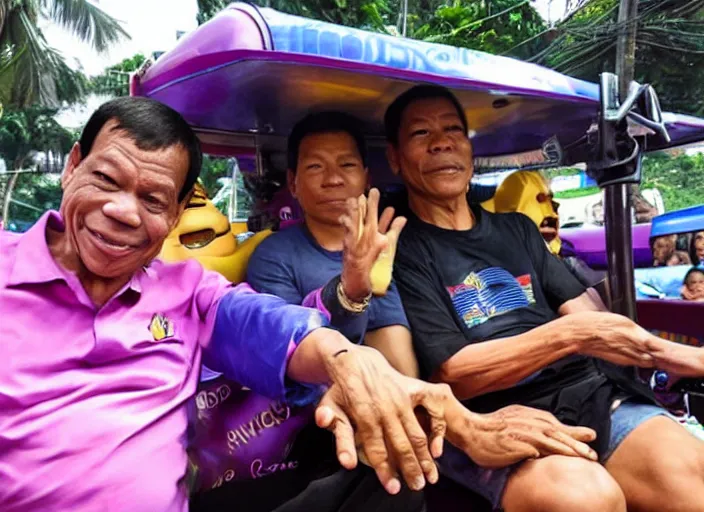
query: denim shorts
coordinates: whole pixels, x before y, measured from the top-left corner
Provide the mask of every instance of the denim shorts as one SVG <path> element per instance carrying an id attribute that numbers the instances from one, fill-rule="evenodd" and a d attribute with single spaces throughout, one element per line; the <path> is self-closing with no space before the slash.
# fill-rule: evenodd
<path id="1" fill-rule="evenodd" d="M 500 504 L 505 486 L 511 473 L 519 464 L 504 468 L 496 469 L 487 469 L 479 467 L 461 451 L 446 442 L 443 456 L 437 461 L 441 474 L 487 499 L 496 510 L 500 510 Z M 666 410 L 653 404 L 647 404 L 627 401 L 620 404 L 611 415 L 611 428 L 608 449 L 599 460 L 604 464 L 623 441 L 636 427 L 654 417 L 662 415 L 672 417 Z"/>

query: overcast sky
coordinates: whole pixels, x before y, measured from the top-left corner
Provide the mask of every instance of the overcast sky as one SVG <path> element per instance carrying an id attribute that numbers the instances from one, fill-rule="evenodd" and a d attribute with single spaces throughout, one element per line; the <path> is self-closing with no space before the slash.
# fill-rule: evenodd
<path id="1" fill-rule="evenodd" d="M 42 29 L 49 44 L 61 51 L 73 66 L 77 60 L 87 75 L 99 74 L 104 68 L 142 51 L 146 56 L 153 51 L 167 50 L 175 44 L 177 31 L 190 31 L 196 28 L 197 0 L 90 0 L 112 16 L 122 22 L 125 29 L 131 36 L 131 40 L 127 40 L 112 48 L 108 54 L 100 55 L 61 28 L 49 22 L 43 22 Z"/>

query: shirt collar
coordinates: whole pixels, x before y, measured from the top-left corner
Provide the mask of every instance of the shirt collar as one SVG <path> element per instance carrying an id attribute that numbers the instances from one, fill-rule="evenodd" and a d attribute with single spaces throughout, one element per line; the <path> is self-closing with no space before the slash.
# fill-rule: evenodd
<path id="1" fill-rule="evenodd" d="M 35 284 L 46 283 L 57 280 L 63 280 L 70 284 L 73 279 L 78 280 L 75 276 L 57 263 L 50 251 L 47 241 L 47 230 L 50 226 L 53 230 L 62 231 L 66 228 L 60 213 L 54 210 L 49 210 L 27 231 L 21 235 L 18 243 L 15 261 L 7 284 L 11 286 L 26 284 Z M 117 295 L 128 289 L 141 293 L 142 289 L 139 277 L 142 272 L 137 272 Z"/>

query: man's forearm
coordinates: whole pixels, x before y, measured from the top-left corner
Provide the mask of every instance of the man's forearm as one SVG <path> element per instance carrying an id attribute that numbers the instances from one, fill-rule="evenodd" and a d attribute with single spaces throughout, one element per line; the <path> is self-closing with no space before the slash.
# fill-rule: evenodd
<path id="1" fill-rule="evenodd" d="M 451 385 L 456 396 L 462 400 L 494 391 L 509 388 L 541 369 L 558 360 L 578 352 L 580 336 L 570 326 L 567 318 L 561 318 L 523 334 L 501 339 L 473 344 L 465 347 L 443 364 L 436 378 Z"/>
<path id="2" fill-rule="evenodd" d="M 315 310 L 287 304 L 284 300 L 276 296 L 256 293 L 247 285 L 243 284 L 235 288 L 221 298 L 217 306 L 212 334 L 203 347 L 203 362 L 210 368 L 264 396 L 280 399 L 288 396 L 291 391 L 298 392 L 285 379 L 287 367 L 302 344 L 310 339 L 313 334 L 327 324 L 327 320 Z M 321 379 L 310 378 L 302 381 L 316 382 Z"/>
<path id="3" fill-rule="evenodd" d="M 294 350 L 287 367 L 286 376 L 294 381 L 315 384 L 330 384 L 329 365 L 331 360 L 356 347 L 339 333 L 330 329 L 320 328 L 309 333 Z"/>

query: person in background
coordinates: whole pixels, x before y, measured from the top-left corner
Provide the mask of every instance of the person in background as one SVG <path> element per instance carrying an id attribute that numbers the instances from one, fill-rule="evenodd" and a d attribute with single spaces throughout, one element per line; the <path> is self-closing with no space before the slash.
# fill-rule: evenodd
<path id="1" fill-rule="evenodd" d="M 691 239 L 689 251 L 692 265 L 698 265 L 704 262 L 704 231 L 700 231 L 694 233 Z"/>
<path id="2" fill-rule="evenodd" d="M 668 262 L 675 252 L 677 239 L 677 234 L 667 235 L 653 238 L 650 242 L 653 259 L 653 267 L 668 266 Z"/>
<path id="3" fill-rule="evenodd" d="M 691 265 L 691 261 L 689 256 L 687 252 L 683 251 L 677 251 L 677 250 L 672 253 L 672 255 L 667 259 L 666 266 L 672 266 Z"/>
<path id="4" fill-rule="evenodd" d="M 683 281 L 682 296 L 685 300 L 702 302 L 704 299 L 704 270 L 697 267 L 692 267 L 687 273 Z"/>

